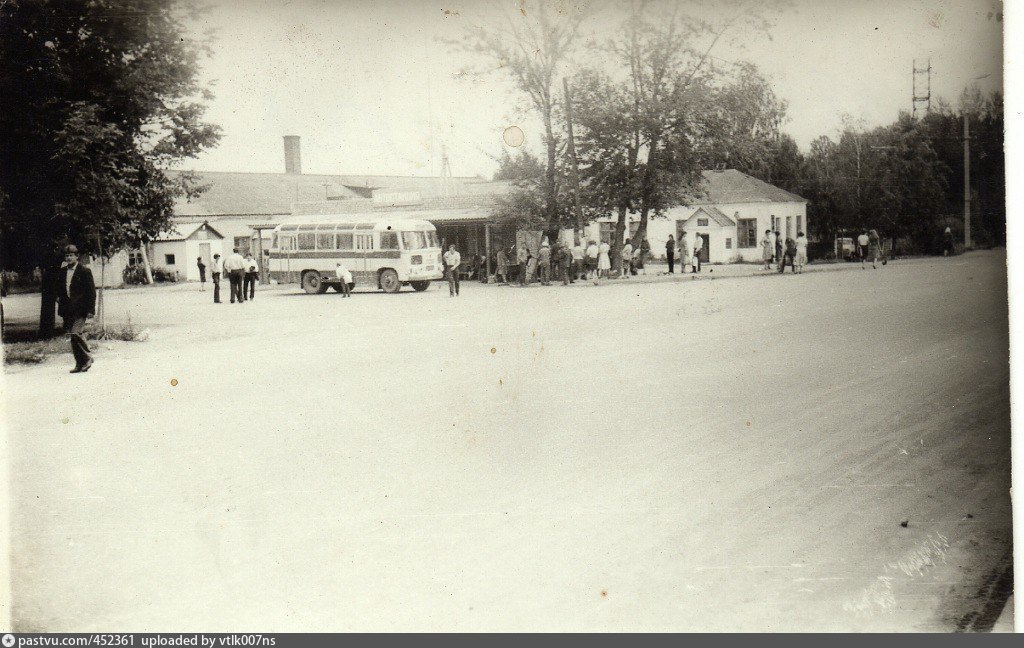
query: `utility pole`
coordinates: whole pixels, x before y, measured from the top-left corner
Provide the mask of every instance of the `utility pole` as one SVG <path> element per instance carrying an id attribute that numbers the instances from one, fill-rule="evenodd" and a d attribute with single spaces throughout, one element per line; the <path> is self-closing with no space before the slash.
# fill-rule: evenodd
<path id="1" fill-rule="evenodd" d="M 562 79 L 565 97 L 566 118 L 568 134 L 568 151 L 570 159 L 571 181 L 573 185 L 573 206 L 576 219 L 575 242 L 580 243 L 583 230 L 583 215 L 580 200 L 580 182 L 578 164 L 574 140 L 572 105 L 567 77 Z"/>
<path id="2" fill-rule="evenodd" d="M 913 62 L 913 72 L 912 83 L 913 87 L 912 102 L 912 114 L 915 121 L 918 117 L 919 110 L 923 114 L 928 114 L 930 111 L 930 83 L 931 69 L 930 59 L 928 58 L 926 67 L 918 69 L 915 59 Z"/>
<path id="3" fill-rule="evenodd" d="M 969 114 L 965 108 L 963 117 L 964 127 L 963 142 L 964 148 L 964 244 L 966 250 L 972 246 L 971 238 L 971 218 L 970 167 L 970 144 L 969 121 Z"/>

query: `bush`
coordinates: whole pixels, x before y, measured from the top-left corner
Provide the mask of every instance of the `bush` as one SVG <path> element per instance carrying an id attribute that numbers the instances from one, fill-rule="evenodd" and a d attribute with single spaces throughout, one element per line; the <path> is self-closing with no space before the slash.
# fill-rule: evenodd
<path id="1" fill-rule="evenodd" d="M 125 284 L 132 285 L 143 285 L 147 283 L 144 268 L 142 265 L 132 265 L 124 268 L 123 273 L 123 280 Z"/>

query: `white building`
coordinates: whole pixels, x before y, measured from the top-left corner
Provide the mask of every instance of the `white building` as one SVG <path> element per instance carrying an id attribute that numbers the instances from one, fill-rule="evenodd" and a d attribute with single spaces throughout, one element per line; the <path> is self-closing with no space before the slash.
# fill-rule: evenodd
<path id="1" fill-rule="evenodd" d="M 671 208 L 661 217 L 651 217 L 648 223 L 648 238 L 652 253 L 657 258 L 665 258 L 665 245 L 670 234 L 678 240 L 684 230 L 689 237 L 695 232 L 705 238 L 701 261 L 708 263 L 730 263 L 744 261 L 761 261 L 759 242 L 767 229 L 778 229 L 784 237 L 796 238 L 797 232 L 807 232 L 806 199 L 736 170 L 704 171 L 703 197 L 690 205 Z M 610 242 L 615 226 L 615 217 L 599 219 L 587 227 L 587 237 Z M 635 233 L 638 223 L 638 216 L 630 214 L 630 234 Z"/>

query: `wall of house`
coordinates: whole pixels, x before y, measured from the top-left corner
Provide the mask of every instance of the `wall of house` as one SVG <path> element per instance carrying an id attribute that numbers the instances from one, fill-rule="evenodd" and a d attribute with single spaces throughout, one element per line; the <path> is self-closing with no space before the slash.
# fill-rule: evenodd
<path id="1" fill-rule="evenodd" d="M 150 262 L 153 269 L 161 268 L 178 273 L 179 277 L 183 279 L 187 277 L 187 267 L 189 263 L 189 256 L 187 248 L 187 241 L 159 241 L 152 244 L 152 254 Z M 167 255 L 173 255 L 174 259 L 174 263 L 169 263 L 167 259 Z"/>
<path id="2" fill-rule="evenodd" d="M 802 202 L 786 203 L 725 203 L 714 205 L 734 221 L 753 218 L 757 220 L 757 234 L 754 247 L 741 248 L 738 228 L 721 228 L 713 220 L 709 220 L 709 226 L 703 227 L 686 226 L 687 231 L 691 233 L 695 229 L 700 233 L 710 235 L 709 261 L 715 263 L 729 263 L 739 260 L 756 262 L 761 260 L 761 249 L 756 244 L 771 225 L 772 215 L 781 220 L 780 231 L 785 235 L 786 216 L 790 218 L 791 237 L 796 238 L 798 222 L 806 234 L 807 228 L 806 203 Z M 665 245 L 670 234 L 676 237 L 680 221 L 684 223 L 694 215 L 698 207 L 681 206 L 668 210 L 663 217 L 652 217 L 648 223 L 648 238 L 653 256 L 665 260 Z M 586 229 L 587 238 L 600 239 L 600 222 L 614 222 L 614 218 L 604 218 L 589 224 Z M 726 239 L 731 239 L 731 248 L 726 247 Z M 637 217 L 632 215 L 631 220 L 635 221 Z"/>

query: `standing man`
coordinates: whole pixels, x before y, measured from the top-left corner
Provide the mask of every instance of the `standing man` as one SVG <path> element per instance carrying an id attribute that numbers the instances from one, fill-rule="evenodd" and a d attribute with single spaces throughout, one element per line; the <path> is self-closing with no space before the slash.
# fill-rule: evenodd
<path id="1" fill-rule="evenodd" d="M 691 263 L 692 273 L 699 273 L 701 270 L 701 260 L 700 256 L 703 246 L 703 238 L 696 232 L 694 232 L 691 255 L 692 259 Z"/>
<path id="2" fill-rule="evenodd" d="M 778 272 L 781 273 L 784 271 L 784 241 L 780 232 L 777 230 L 773 232 L 774 238 L 773 238 L 775 254 L 775 259 L 779 266 Z"/>
<path id="3" fill-rule="evenodd" d="M 234 248 L 232 253 L 224 263 L 224 269 L 228 274 L 230 284 L 231 296 L 231 303 L 235 303 L 237 298 L 239 304 L 245 302 L 245 295 L 243 291 L 243 282 L 246 266 L 246 262 L 239 253 L 237 248 Z"/>
<path id="4" fill-rule="evenodd" d="M 508 256 L 504 248 L 499 247 L 496 257 L 496 266 L 495 275 L 496 279 L 502 283 L 508 283 Z"/>
<path id="5" fill-rule="evenodd" d="M 206 266 L 203 262 L 202 257 L 197 257 L 197 264 L 200 276 L 201 286 L 201 290 L 205 290 L 206 274 Z"/>
<path id="6" fill-rule="evenodd" d="M 674 266 L 676 242 L 673 235 L 670 234 L 666 246 L 666 255 L 668 266 L 668 272 L 673 275 L 674 272 Z"/>
<path id="7" fill-rule="evenodd" d="M 944 231 L 943 238 L 943 256 L 953 256 L 955 253 L 955 246 L 954 237 L 950 227 L 947 226 Z"/>
<path id="8" fill-rule="evenodd" d="M 72 350 L 76 363 L 75 367 L 70 373 L 88 372 L 94 362 L 84 338 L 87 321 L 95 315 L 96 291 L 92 274 L 90 269 L 80 265 L 77 247 L 69 244 L 65 249 L 65 258 L 66 264 L 61 275 L 63 279 L 58 296 L 58 312 L 63 318 L 64 330 L 68 333 Z"/>
<path id="9" fill-rule="evenodd" d="M 574 283 L 576 279 L 582 279 L 581 275 L 584 265 L 584 257 L 585 255 L 582 243 L 582 238 L 576 240 L 571 250 L 572 260 L 572 276 L 570 282 Z"/>
<path id="10" fill-rule="evenodd" d="M 216 253 L 213 257 L 211 272 L 211 278 L 213 286 L 214 296 L 214 303 L 221 303 L 220 298 L 220 283 L 223 270 L 223 264 L 220 253 Z"/>
<path id="11" fill-rule="evenodd" d="M 545 286 L 550 286 L 551 264 L 551 249 L 547 238 L 543 238 L 538 255 L 538 265 L 541 284 Z"/>
<path id="12" fill-rule="evenodd" d="M 258 280 L 259 266 L 251 252 L 246 255 L 245 262 L 246 266 L 245 269 L 243 289 L 243 296 L 247 294 L 249 300 L 254 299 L 255 286 Z"/>
<path id="13" fill-rule="evenodd" d="M 563 269 L 562 280 L 564 285 L 568 285 L 574 281 L 572 276 L 573 270 L 573 257 L 572 252 L 567 243 L 560 246 L 559 250 L 561 258 L 561 265 Z"/>
<path id="14" fill-rule="evenodd" d="M 443 255 L 445 263 L 447 267 L 447 276 L 450 292 L 450 297 L 455 297 L 459 295 L 459 266 L 461 262 L 461 255 L 456 249 L 455 245 L 451 244 L 448 251 Z"/>

